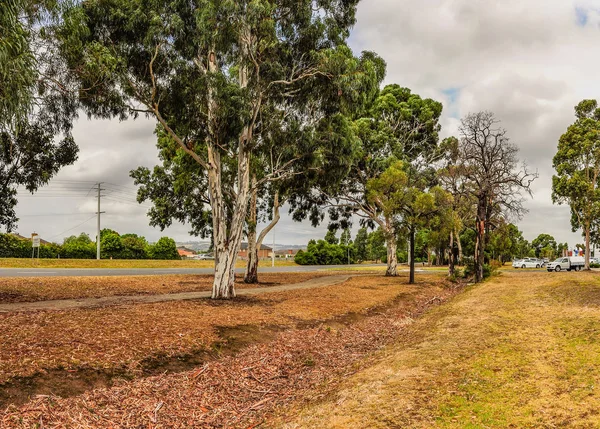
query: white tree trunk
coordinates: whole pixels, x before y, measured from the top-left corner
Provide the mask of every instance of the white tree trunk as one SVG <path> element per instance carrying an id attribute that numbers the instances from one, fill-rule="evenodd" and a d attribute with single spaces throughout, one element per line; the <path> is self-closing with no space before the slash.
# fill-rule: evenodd
<path id="1" fill-rule="evenodd" d="M 394 234 L 393 238 L 386 238 L 387 256 L 387 263 L 386 276 L 398 276 L 397 265 L 398 265 L 397 258 L 397 245 L 396 240 Z"/>
<path id="2" fill-rule="evenodd" d="M 454 250 L 453 252 L 454 244 L 454 235 L 453 231 L 450 232 L 449 241 L 449 259 L 448 274 L 451 278 L 453 276 L 455 272 L 454 261 Z"/>
<path id="3" fill-rule="evenodd" d="M 214 111 L 216 107 L 211 89 L 209 95 L 209 142 L 207 150 L 209 168 L 208 173 L 211 209 L 212 209 L 214 246 L 215 252 L 215 275 L 213 283 L 212 299 L 229 299 L 235 297 L 235 267 L 243 236 L 243 232 L 250 194 L 250 147 L 252 139 L 252 130 L 249 124 L 245 125 L 238 139 L 238 167 L 232 212 L 228 213 L 226 204 L 223 196 L 222 167 L 219 143 L 215 141 L 214 124 Z M 248 41 L 242 41 L 242 55 L 239 73 L 239 81 L 240 87 L 245 88 L 248 84 L 248 75 L 247 66 L 243 65 L 248 53 Z M 216 56 L 212 52 L 209 56 L 209 72 L 217 72 Z"/>
<path id="4" fill-rule="evenodd" d="M 585 247 L 586 245 L 585 254 L 585 265 L 584 269 L 586 270 L 590 270 L 590 247 L 591 249 L 590 241 L 590 222 L 588 221 L 585 227 Z"/>
<path id="5" fill-rule="evenodd" d="M 458 235 L 458 231 L 455 231 L 456 242 L 458 249 L 458 265 L 460 265 L 462 264 L 463 254 L 462 246 L 459 234 Z"/>
<path id="6" fill-rule="evenodd" d="M 256 187 L 257 180 L 255 176 L 252 177 L 252 184 L 253 188 L 251 192 L 248 225 L 247 224 L 248 232 L 248 258 L 245 275 L 244 276 L 244 282 L 248 284 L 254 284 L 258 283 L 258 250 L 260 246 L 257 249 L 257 235 L 256 231 L 257 223 L 257 209 L 258 191 Z"/>

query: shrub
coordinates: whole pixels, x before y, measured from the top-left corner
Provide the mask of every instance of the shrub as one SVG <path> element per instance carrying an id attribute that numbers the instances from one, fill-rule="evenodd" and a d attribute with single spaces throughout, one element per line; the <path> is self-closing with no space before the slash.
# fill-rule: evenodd
<path id="1" fill-rule="evenodd" d="M 598 263 L 590 263 L 590 268 L 600 268 L 600 264 Z"/>
<path id="2" fill-rule="evenodd" d="M 463 257 L 463 264 L 464 266 L 463 277 L 466 278 L 473 276 L 475 272 L 475 262 L 473 257 Z"/>

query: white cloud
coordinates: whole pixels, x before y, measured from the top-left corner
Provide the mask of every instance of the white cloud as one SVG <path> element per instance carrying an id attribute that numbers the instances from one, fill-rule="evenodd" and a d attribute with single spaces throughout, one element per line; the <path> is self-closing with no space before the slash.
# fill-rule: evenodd
<path id="1" fill-rule="evenodd" d="M 543 232 L 550 232 L 560 241 L 581 242 L 580 235 L 571 233 L 569 207 L 551 205 L 552 160 L 560 136 L 574 119 L 573 108 L 582 98 L 600 98 L 600 81 L 597 76 L 600 58 L 596 53 L 600 44 L 600 28 L 596 23 L 600 2 L 596 0 L 571 2 L 566 0 L 511 0 L 499 2 L 468 0 L 365 0 L 359 5 L 358 22 L 352 36 L 354 50 L 375 50 L 388 62 L 387 83 L 396 83 L 409 87 L 423 96 L 433 97 L 444 102 L 445 109 L 442 121 L 444 136 L 456 134 L 459 124 L 456 117 L 480 110 L 490 110 L 494 112 L 530 167 L 539 171 L 540 176 L 533 186 L 534 198 L 526 203 L 529 212 L 519 224 L 529 240 Z M 577 8 L 583 8 L 586 14 L 585 26 L 579 21 Z M 458 89 L 454 103 L 448 98 L 447 89 Z"/>

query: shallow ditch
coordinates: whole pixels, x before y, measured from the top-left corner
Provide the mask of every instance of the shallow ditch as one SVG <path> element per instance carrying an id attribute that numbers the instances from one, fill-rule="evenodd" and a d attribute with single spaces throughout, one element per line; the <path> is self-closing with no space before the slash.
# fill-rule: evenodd
<path id="1" fill-rule="evenodd" d="M 232 327 L 216 327 L 220 340 L 212 344 L 211 349 L 196 350 L 186 354 L 173 356 L 165 355 L 153 355 L 139 362 L 138 369 L 134 370 L 125 367 L 102 370 L 90 368 L 80 368 L 72 370 L 62 369 L 52 369 L 27 377 L 15 377 L 0 385 L 0 410 L 12 405 L 19 406 L 39 395 L 51 395 L 63 397 L 75 396 L 90 390 L 101 388 L 108 388 L 116 384 L 138 378 L 167 373 L 177 373 L 191 370 L 220 357 L 237 353 L 250 345 L 268 342 L 274 339 L 279 332 L 286 329 L 308 329 L 317 326 L 325 326 L 331 329 L 343 329 L 401 303 L 411 305 L 410 294 L 401 293 L 388 303 L 368 309 L 363 313 L 354 312 L 324 320 L 296 321 L 295 327 L 244 325 Z"/>

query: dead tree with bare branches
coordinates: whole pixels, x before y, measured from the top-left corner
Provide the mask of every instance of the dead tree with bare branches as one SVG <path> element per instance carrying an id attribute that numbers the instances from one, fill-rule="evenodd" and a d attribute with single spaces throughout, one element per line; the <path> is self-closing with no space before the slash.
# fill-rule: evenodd
<path id="1" fill-rule="evenodd" d="M 477 199 L 477 207 L 475 216 L 476 230 L 475 261 L 475 282 L 483 281 L 483 269 L 485 257 L 485 247 L 489 234 L 490 220 L 499 209 L 504 216 L 521 217 L 526 211 L 523 205 L 523 192 L 531 194 L 531 184 L 539 175 L 530 171 L 525 163 L 518 162 L 518 147 L 509 141 L 506 130 L 502 128 L 492 112 L 486 111 L 468 115 L 462 120 L 460 128 L 459 159 L 459 167 L 465 179 L 464 190 Z"/>

